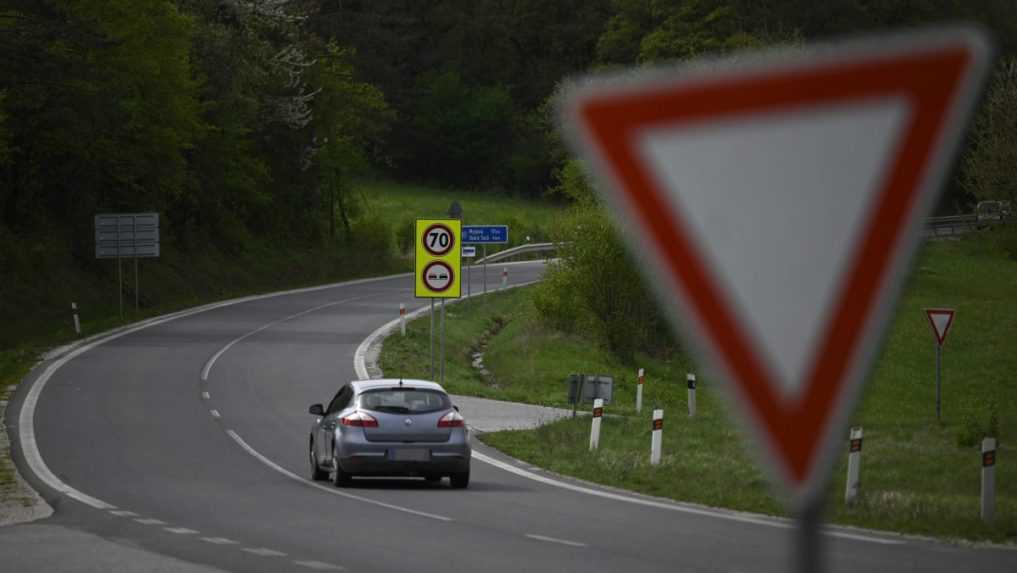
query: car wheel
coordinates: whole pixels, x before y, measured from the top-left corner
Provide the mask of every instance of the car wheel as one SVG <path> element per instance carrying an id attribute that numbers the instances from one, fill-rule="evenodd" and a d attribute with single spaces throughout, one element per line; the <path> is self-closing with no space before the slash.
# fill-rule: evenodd
<path id="1" fill-rule="evenodd" d="M 459 489 L 463 489 L 468 487 L 470 479 L 470 471 L 458 473 L 450 475 L 450 483 L 452 488 Z"/>
<path id="2" fill-rule="evenodd" d="M 350 475 L 342 470 L 338 462 L 337 456 L 333 455 L 333 468 L 330 477 L 334 486 L 341 487 L 348 485 L 350 482 Z"/>
<path id="3" fill-rule="evenodd" d="M 318 463 L 313 442 L 310 442 L 309 454 L 310 476 L 313 481 L 324 481 L 328 476 L 327 472 L 321 469 Z"/>

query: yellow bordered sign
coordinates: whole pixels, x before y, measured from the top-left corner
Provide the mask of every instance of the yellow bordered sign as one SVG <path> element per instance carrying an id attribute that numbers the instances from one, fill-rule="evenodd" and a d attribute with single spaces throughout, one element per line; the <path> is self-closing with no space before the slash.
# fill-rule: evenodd
<path id="1" fill-rule="evenodd" d="M 418 219 L 416 223 L 415 238 L 415 297 L 420 298 L 460 298 L 461 291 L 461 221 L 457 219 Z"/>

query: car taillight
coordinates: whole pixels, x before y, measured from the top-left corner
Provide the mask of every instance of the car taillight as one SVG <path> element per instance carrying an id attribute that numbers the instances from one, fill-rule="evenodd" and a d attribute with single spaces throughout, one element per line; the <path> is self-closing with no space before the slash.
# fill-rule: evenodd
<path id="1" fill-rule="evenodd" d="M 340 418 L 340 423 L 345 426 L 360 427 L 378 427 L 378 423 L 375 418 L 363 412 L 355 412 L 347 416 Z"/>
<path id="2" fill-rule="evenodd" d="M 456 411 L 451 411 L 440 419 L 439 420 L 437 426 L 441 428 L 445 427 L 449 428 L 458 427 L 464 427 L 464 417 Z"/>

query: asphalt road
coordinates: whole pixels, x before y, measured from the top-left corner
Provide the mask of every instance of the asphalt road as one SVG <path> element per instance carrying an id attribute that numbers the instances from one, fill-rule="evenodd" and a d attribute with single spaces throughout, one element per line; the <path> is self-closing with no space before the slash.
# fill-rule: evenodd
<path id="1" fill-rule="evenodd" d="M 652 571 L 782 572 L 790 570 L 791 531 L 778 522 L 756 520 L 749 516 L 689 512 L 681 506 L 642 504 L 559 487 L 474 459 L 472 485 L 464 492 L 407 480 L 370 480 L 342 490 L 306 481 L 307 405 L 328 400 L 341 382 L 355 378 L 353 354 L 366 335 L 396 316 L 401 301 L 411 310 L 422 304 L 412 298 L 410 277 L 402 276 L 244 302 L 178 318 L 112 339 L 65 362 L 47 381 L 34 410 L 34 434 L 43 460 L 59 481 L 98 502 L 89 505 L 56 490 L 27 468 L 23 452 L 17 452 L 23 472 L 55 508 L 55 517 L 42 522 L 202 567 L 232 571 L 299 571 L 318 570 L 447 572 L 451 570 L 496 572 L 543 571 L 625 572 Z M 826 557 L 832 571 L 944 571 L 1016 571 L 1017 551 L 968 547 L 843 531 L 824 538 Z M 511 266 L 510 282 L 534 280 L 542 270 L 542 264 Z M 90 569 L 72 558 L 45 566 L 50 571 Z M 20 412 L 32 384 L 22 384 L 14 407 Z M 498 454 L 479 446 L 477 450 L 496 458 Z M 449 327 L 456 325 L 452 306 Z"/>

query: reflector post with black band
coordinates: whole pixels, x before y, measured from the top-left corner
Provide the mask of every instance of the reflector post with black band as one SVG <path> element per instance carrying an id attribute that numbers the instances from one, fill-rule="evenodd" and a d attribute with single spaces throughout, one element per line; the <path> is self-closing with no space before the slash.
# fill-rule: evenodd
<path id="1" fill-rule="evenodd" d="M 659 465 L 661 460 L 662 439 L 663 417 L 663 409 L 655 409 L 653 412 L 653 419 L 651 437 L 651 452 L 650 461 L 651 465 Z"/>
<path id="2" fill-rule="evenodd" d="M 696 375 L 693 373 L 687 373 L 687 383 L 688 409 L 689 417 L 694 417 L 696 413 Z"/>
<path id="3" fill-rule="evenodd" d="M 593 405 L 593 412 L 591 428 L 590 444 L 589 447 L 590 451 L 595 451 L 599 446 L 599 440 L 601 428 L 601 424 L 603 413 L 603 407 L 604 401 L 600 398 L 595 398 Z"/>
<path id="4" fill-rule="evenodd" d="M 856 500 L 860 487 L 860 458 L 862 446 L 863 430 L 861 427 L 855 427 L 850 429 L 849 448 L 849 453 L 846 485 L 845 494 L 845 503 L 851 504 Z"/>
<path id="5" fill-rule="evenodd" d="M 636 409 L 637 413 L 641 412 L 643 393 L 643 388 L 645 380 L 645 372 L 643 368 L 639 368 L 637 376 L 636 404 Z"/>
<path id="6" fill-rule="evenodd" d="M 991 437 L 987 437 L 983 439 L 981 448 L 982 454 L 981 497 L 981 517 L 986 524 L 990 524 L 994 519 L 995 481 L 996 449 L 997 447 L 996 439 Z"/>

